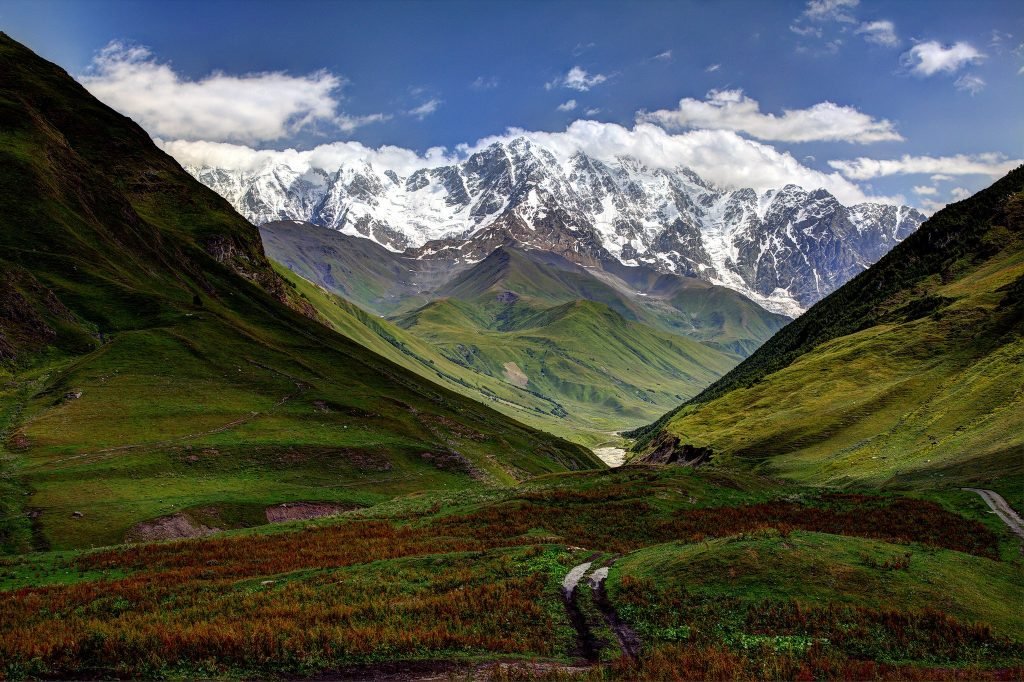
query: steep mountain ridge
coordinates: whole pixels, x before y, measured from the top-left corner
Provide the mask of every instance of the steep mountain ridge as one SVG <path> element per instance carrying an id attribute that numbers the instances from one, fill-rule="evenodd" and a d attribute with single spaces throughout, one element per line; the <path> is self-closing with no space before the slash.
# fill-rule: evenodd
<path id="1" fill-rule="evenodd" d="M 750 189 L 724 191 L 713 187 L 687 168 L 656 169 L 624 156 L 605 162 L 578 151 L 562 163 L 551 151 L 522 137 L 488 146 L 456 164 L 417 170 L 404 177 L 362 161 L 331 171 L 315 168 L 300 172 L 284 165 L 268 165 L 253 171 L 187 167 L 196 178 L 225 197 L 254 224 L 290 219 L 306 221 L 370 240 L 414 257 L 462 264 L 477 262 L 509 240 L 559 254 L 581 265 L 646 265 L 659 271 L 697 277 L 735 289 L 775 312 L 795 316 L 875 261 L 918 227 L 925 217 L 912 208 L 867 203 L 846 207 L 825 190 L 806 191 L 793 185 L 760 193 Z"/>
<path id="2" fill-rule="evenodd" d="M 710 448 L 719 462 L 745 463 L 803 481 L 830 484 L 867 480 L 876 484 L 940 486 L 958 482 L 997 485 L 1017 500 L 1024 474 L 1024 213 L 1024 168 L 1018 168 L 984 191 L 940 211 L 878 263 L 811 308 L 715 384 L 651 426 L 634 432 L 639 447 L 656 461 L 683 446 Z"/>

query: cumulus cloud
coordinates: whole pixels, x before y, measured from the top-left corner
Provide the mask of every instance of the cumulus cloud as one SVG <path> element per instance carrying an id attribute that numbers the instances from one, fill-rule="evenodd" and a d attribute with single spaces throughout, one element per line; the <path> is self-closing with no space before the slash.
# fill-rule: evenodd
<path id="1" fill-rule="evenodd" d="M 847 178 L 860 181 L 885 176 L 919 174 L 939 174 L 945 178 L 963 175 L 983 175 L 993 177 L 1000 177 L 1021 164 L 1024 160 L 1007 159 L 1002 153 L 985 153 L 973 155 L 959 155 L 939 157 L 905 155 L 897 159 L 882 160 L 863 157 L 851 160 L 833 160 L 828 162 L 829 166 L 838 171 Z"/>
<path id="2" fill-rule="evenodd" d="M 863 201 L 900 202 L 900 197 L 871 196 L 838 172 L 826 173 L 809 168 L 789 154 L 726 130 L 696 130 L 674 135 L 658 126 L 640 122 L 632 128 L 590 120 L 577 120 L 560 132 L 534 132 L 515 129 L 449 150 L 434 148 L 421 155 L 411 150 L 389 146 L 373 149 L 356 142 L 336 142 L 305 151 L 290 149 L 282 151 L 258 150 L 246 146 L 213 142 L 157 141 L 161 147 L 185 165 L 210 166 L 252 171 L 272 163 L 284 163 L 300 173 L 314 167 L 332 170 L 357 162 L 368 162 L 380 171 L 392 170 L 404 176 L 421 167 L 433 167 L 455 162 L 493 143 L 522 136 L 551 150 L 564 163 L 578 150 L 600 160 L 609 161 L 618 156 L 631 156 L 653 168 L 689 167 L 707 180 L 723 188 L 752 187 L 759 190 L 778 188 L 791 183 L 808 188 L 826 188 L 844 203 L 858 203 Z"/>
<path id="3" fill-rule="evenodd" d="M 691 168 L 708 181 L 725 188 L 751 187 L 761 190 L 780 187 L 792 183 L 808 188 L 826 188 L 845 203 L 856 203 L 868 200 L 895 203 L 898 197 L 868 197 L 859 186 L 836 173 L 824 173 L 804 166 L 790 154 L 778 150 L 769 145 L 753 141 L 727 130 L 696 130 L 674 135 L 655 125 L 639 122 L 632 129 L 616 124 L 578 119 L 562 132 L 534 132 L 512 129 L 503 135 L 483 139 L 471 146 L 459 147 L 460 154 L 470 153 L 490 143 L 521 135 L 548 148 L 562 161 L 567 161 L 575 151 L 582 151 L 595 158 L 608 161 L 618 156 L 633 156 L 650 167 L 671 169 L 682 166 Z"/>
<path id="4" fill-rule="evenodd" d="M 937 192 L 937 188 L 930 186 L 914 186 L 913 189 L 914 192 L 919 195 L 935 195 Z"/>
<path id="5" fill-rule="evenodd" d="M 969 197 L 973 194 L 971 191 L 965 188 L 961 187 L 956 187 L 950 190 L 950 196 L 952 201 L 960 201 Z"/>
<path id="6" fill-rule="evenodd" d="M 427 116 L 437 111 L 442 103 L 442 100 L 437 98 L 432 98 L 411 109 L 407 113 L 422 121 Z"/>
<path id="7" fill-rule="evenodd" d="M 862 23 L 854 32 L 863 36 L 866 41 L 885 47 L 895 47 L 899 45 L 899 40 L 895 32 L 895 28 L 893 22 L 888 20 L 879 20 L 875 21 Z"/>
<path id="8" fill-rule="evenodd" d="M 705 68 L 705 72 L 710 73 L 716 72 L 721 68 L 721 64 L 716 63 L 710 65 Z"/>
<path id="9" fill-rule="evenodd" d="M 578 66 L 574 66 L 563 76 L 558 77 L 545 84 L 545 89 L 550 90 L 558 87 L 562 87 L 582 92 L 586 92 L 595 86 L 605 82 L 609 78 L 605 75 L 600 73 L 590 74 L 584 69 Z"/>
<path id="10" fill-rule="evenodd" d="M 671 61 L 673 54 L 672 50 L 666 50 L 654 56 L 652 59 L 656 60 L 665 61 Z"/>
<path id="11" fill-rule="evenodd" d="M 945 46 L 937 41 L 926 41 L 913 46 L 908 52 L 903 55 L 903 63 L 915 74 L 921 76 L 931 76 L 941 72 L 954 73 L 966 65 L 979 62 L 986 56 L 967 42 L 958 42 L 950 46 Z"/>
<path id="12" fill-rule="evenodd" d="M 248 146 L 221 142 L 178 140 L 168 141 L 156 139 L 156 144 L 184 165 L 214 167 L 244 171 L 256 171 L 269 165 L 284 164 L 301 173 L 313 168 L 334 170 L 344 166 L 365 162 L 381 169 L 390 169 L 405 176 L 419 168 L 436 166 L 451 162 L 452 158 L 443 148 L 430 148 L 422 155 L 408 149 L 387 145 L 372 149 L 356 141 L 341 141 L 320 145 L 308 150 L 301 151 L 291 148 L 283 150 L 257 149 Z"/>
<path id="13" fill-rule="evenodd" d="M 956 80 L 954 84 L 958 90 L 969 92 L 973 96 L 984 89 L 986 82 L 979 76 L 972 74 L 965 74 Z"/>
<path id="14" fill-rule="evenodd" d="M 558 111 L 568 112 L 576 109 L 577 105 L 577 101 L 575 99 L 571 99 L 557 106 Z"/>
<path id="15" fill-rule="evenodd" d="M 898 141 L 903 139 L 890 121 L 876 119 L 852 107 L 842 106 L 826 101 L 806 109 L 784 110 L 781 116 L 761 112 L 757 101 L 747 96 L 740 90 L 712 90 L 703 101 L 691 98 L 683 98 L 676 109 L 639 113 L 640 120 L 656 123 L 671 129 L 700 128 L 722 129 L 746 133 L 759 139 L 792 142 L 825 141 L 843 141 L 855 143 L 870 143 L 884 141 Z"/>
<path id="16" fill-rule="evenodd" d="M 585 116 L 594 116 L 603 110 L 599 108 L 595 107 L 593 108 L 589 108 L 584 111 Z"/>
<path id="17" fill-rule="evenodd" d="M 350 116 L 339 111 L 339 92 L 344 83 L 343 78 L 326 71 L 318 71 L 305 76 L 293 76 L 280 72 L 255 73 L 238 76 L 215 72 L 196 80 L 183 77 L 168 64 L 159 62 L 147 48 L 115 41 L 110 43 L 95 56 L 89 68 L 80 80 L 91 93 L 112 107 L 134 119 L 154 136 L 253 143 L 278 140 L 312 125 L 335 126 L 345 132 L 361 125 L 385 120 L 385 115 Z"/>

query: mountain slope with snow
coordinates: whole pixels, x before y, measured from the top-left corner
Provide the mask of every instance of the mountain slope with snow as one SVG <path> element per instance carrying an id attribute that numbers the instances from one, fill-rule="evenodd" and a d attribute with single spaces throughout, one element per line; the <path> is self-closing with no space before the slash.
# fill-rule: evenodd
<path id="1" fill-rule="evenodd" d="M 407 251 L 416 257 L 462 263 L 478 261 L 509 240 L 557 253 L 581 265 L 596 266 L 613 261 L 627 265 L 647 265 L 662 272 L 693 276 L 738 290 L 772 311 L 795 316 L 869 266 L 917 228 L 926 217 L 912 208 L 867 203 L 847 207 L 825 190 L 808 191 L 794 185 L 767 191 L 718 189 L 682 166 L 671 170 L 651 168 L 628 156 L 602 162 L 579 151 L 562 163 L 550 150 L 522 138 L 490 145 L 457 164 L 416 170 L 405 176 L 364 162 L 335 169 L 293 169 L 284 165 L 269 165 L 254 171 L 187 167 L 196 178 L 222 195 L 255 225 L 278 220 L 304 220 L 351 235 L 367 238 L 394 251 Z"/>

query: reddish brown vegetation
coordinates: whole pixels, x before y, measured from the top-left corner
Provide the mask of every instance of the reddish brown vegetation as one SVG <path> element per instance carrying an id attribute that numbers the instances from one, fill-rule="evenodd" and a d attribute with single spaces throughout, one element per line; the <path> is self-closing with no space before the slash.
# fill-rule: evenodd
<path id="1" fill-rule="evenodd" d="M 526 570 L 503 554 L 473 554 L 459 558 L 433 557 L 375 568 L 372 561 L 485 548 L 481 541 L 440 538 L 418 529 L 400 529 L 383 522 L 362 522 L 291 534 L 142 546 L 94 554 L 80 560 L 82 567 L 147 569 L 126 578 L 13 591 L 0 596 L 0 674 L 158 676 L 170 671 L 199 675 L 269 671 L 303 673 L 369 660 L 412 658 L 454 651 L 553 655 L 555 625 L 541 604 L 548 576 Z"/>
<path id="2" fill-rule="evenodd" d="M 555 490 L 529 494 L 518 501 L 488 508 L 476 514 L 450 517 L 439 522 L 456 534 L 485 538 L 503 535 L 513 538 L 539 526 L 584 547 L 619 552 L 631 551 L 654 543 L 678 540 L 697 542 L 713 537 L 722 537 L 764 528 L 794 529 L 880 539 L 900 543 L 918 542 L 998 559 L 998 537 L 982 524 L 951 513 L 933 502 L 904 498 L 888 498 L 853 495 L 829 495 L 804 503 L 780 500 L 746 505 L 683 510 L 666 519 L 652 505 L 636 496 L 636 491 L 625 486 L 613 486 L 597 490 L 581 491 Z"/>
<path id="3" fill-rule="evenodd" d="M 999 670 L 989 670 L 972 667 L 958 669 L 889 664 L 835 657 L 813 649 L 804 657 L 782 654 L 775 654 L 767 657 L 738 652 L 719 646 L 707 646 L 688 644 L 671 644 L 655 647 L 639 662 L 621 658 L 612 665 L 612 677 L 628 680 L 720 680 L 724 681 L 793 680 L 906 680 L 910 681 L 983 680 L 1019 680 L 1024 674 L 1024 667 L 1015 667 Z"/>

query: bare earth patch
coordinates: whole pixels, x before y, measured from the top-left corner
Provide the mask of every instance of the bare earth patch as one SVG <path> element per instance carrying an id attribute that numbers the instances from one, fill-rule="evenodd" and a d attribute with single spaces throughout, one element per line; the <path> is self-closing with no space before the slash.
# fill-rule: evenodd
<path id="1" fill-rule="evenodd" d="M 358 505 L 321 502 L 289 502 L 267 507 L 265 511 L 268 522 L 273 523 L 297 520 L 306 520 L 333 516 L 358 508 Z"/>
<path id="2" fill-rule="evenodd" d="M 528 377 L 515 362 L 506 362 L 504 365 L 504 374 L 507 380 L 511 383 L 522 388 L 526 387 L 528 383 Z"/>
<path id="3" fill-rule="evenodd" d="M 126 535 L 126 541 L 150 541 L 202 537 L 219 531 L 222 529 L 199 524 L 181 512 L 148 521 L 140 522 L 133 527 Z"/>

